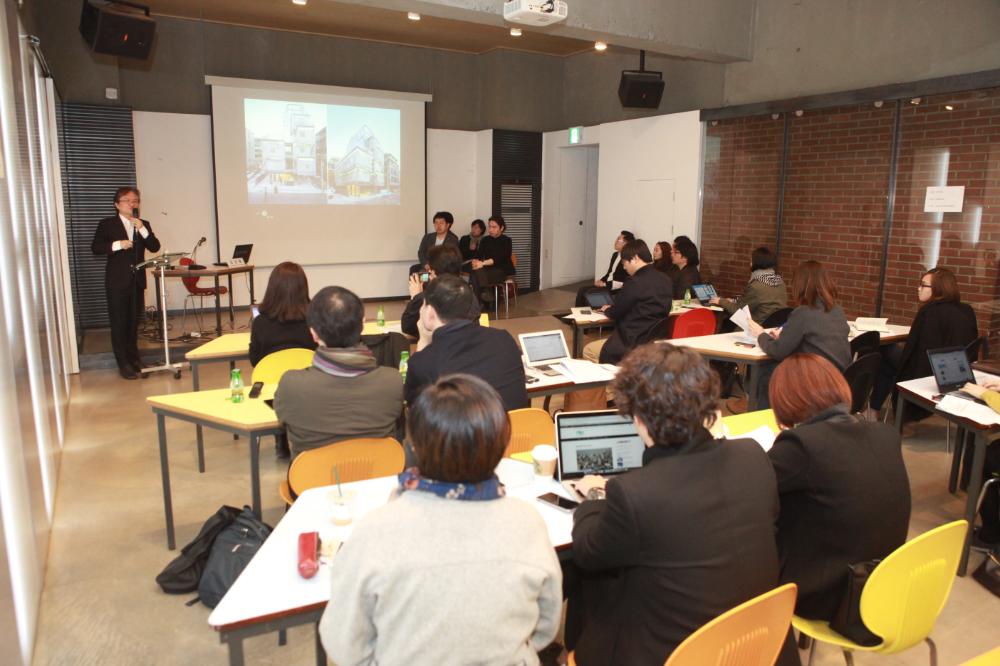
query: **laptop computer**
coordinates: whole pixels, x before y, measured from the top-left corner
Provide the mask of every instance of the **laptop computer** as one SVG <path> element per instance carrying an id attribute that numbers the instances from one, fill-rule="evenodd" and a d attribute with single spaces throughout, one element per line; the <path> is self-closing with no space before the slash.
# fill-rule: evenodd
<path id="1" fill-rule="evenodd" d="M 642 466 L 642 458 L 645 447 L 631 418 L 623 415 L 616 410 L 601 410 L 597 411 L 563 412 L 556 415 L 555 424 L 558 455 L 557 466 L 557 479 L 573 496 L 580 497 L 575 488 L 575 482 L 588 474 L 612 475 L 622 473 Z"/>
<path id="2" fill-rule="evenodd" d="M 594 309 L 599 309 L 604 306 L 613 304 L 613 297 L 606 289 L 596 289 L 585 293 L 586 302 Z"/>
<path id="3" fill-rule="evenodd" d="M 234 249 L 232 260 L 237 262 L 237 265 L 244 265 L 248 263 L 253 248 L 253 244 L 237 244 Z M 233 264 L 230 262 L 216 262 L 212 264 L 218 267 L 229 266 Z"/>
<path id="4" fill-rule="evenodd" d="M 975 384 L 976 380 L 964 347 L 963 346 L 950 347 L 928 350 L 927 353 L 930 364 L 938 389 L 941 394 L 982 402 L 973 396 L 960 390 L 967 383 Z"/>
<path id="5" fill-rule="evenodd" d="M 551 330 L 542 332 L 519 334 L 518 338 L 525 357 L 525 363 L 528 368 L 533 368 L 548 374 L 558 374 L 552 366 L 570 357 L 562 330 Z"/>
<path id="6" fill-rule="evenodd" d="M 696 284 L 691 287 L 693 295 L 702 305 L 708 305 L 711 298 L 717 297 L 717 292 L 712 284 Z"/>

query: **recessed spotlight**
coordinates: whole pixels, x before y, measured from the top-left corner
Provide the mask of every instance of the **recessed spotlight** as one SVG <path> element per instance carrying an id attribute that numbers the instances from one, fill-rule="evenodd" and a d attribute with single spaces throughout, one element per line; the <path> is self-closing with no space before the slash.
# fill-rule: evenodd
<path id="1" fill-rule="evenodd" d="M 918 105 L 921 103 L 922 99 L 921 97 L 915 97 L 910 100 L 910 104 L 914 105 Z"/>
<path id="2" fill-rule="evenodd" d="M 800 109 L 801 110 L 796 110 L 794 113 L 796 117 L 802 117 L 804 113 L 804 111 Z"/>
<path id="3" fill-rule="evenodd" d="M 292 0 L 293 4 L 299 5 L 303 6 L 307 4 L 307 0 Z"/>
<path id="4" fill-rule="evenodd" d="M 510 28 L 510 36 L 514 37 L 518 37 L 522 35 L 522 30 L 519 28 L 514 27 Z"/>
<path id="5" fill-rule="evenodd" d="M 419 13 L 415 12 L 408 12 L 407 17 L 409 20 L 414 21 L 419 21 L 421 20 L 421 16 Z"/>
<path id="6" fill-rule="evenodd" d="M 780 114 L 778 113 L 772 113 L 771 115 L 771 119 L 773 120 L 777 120 L 780 118 Z"/>
<path id="7" fill-rule="evenodd" d="M 874 107 L 877 108 L 882 108 L 884 104 L 884 101 L 880 100 L 873 102 Z"/>
<path id="8" fill-rule="evenodd" d="M 595 50 L 602 52 L 606 50 L 607 49 L 607 45 L 606 43 L 601 41 L 597 41 L 594 45 Z"/>
<path id="9" fill-rule="evenodd" d="M 949 111 L 953 111 L 954 110 L 954 106 L 950 104 L 946 104 L 944 108 Z"/>

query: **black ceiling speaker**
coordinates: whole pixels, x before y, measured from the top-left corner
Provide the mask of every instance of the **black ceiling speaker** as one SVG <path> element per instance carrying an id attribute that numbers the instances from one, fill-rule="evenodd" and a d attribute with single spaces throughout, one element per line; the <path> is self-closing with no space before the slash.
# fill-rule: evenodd
<path id="1" fill-rule="evenodd" d="M 141 59 L 145 59 L 149 56 L 155 32 L 155 22 L 149 15 L 149 8 L 135 3 L 122 1 L 84 0 L 79 30 L 92 50 L 98 53 Z"/>
<path id="2" fill-rule="evenodd" d="M 665 86 L 661 72 L 646 71 L 644 68 L 645 52 L 640 50 L 640 69 L 622 71 L 618 92 L 622 107 L 645 108 L 655 109 L 659 107 Z"/>

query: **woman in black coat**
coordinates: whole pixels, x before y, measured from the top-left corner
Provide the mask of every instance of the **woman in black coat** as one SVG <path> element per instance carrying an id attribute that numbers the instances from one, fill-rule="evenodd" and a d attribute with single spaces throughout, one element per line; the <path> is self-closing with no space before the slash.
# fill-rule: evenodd
<path id="1" fill-rule="evenodd" d="M 273 352 L 290 348 L 302 348 L 315 349 L 317 345 L 306 323 L 306 311 L 310 302 L 307 278 L 301 265 L 291 262 L 282 262 L 272 270 L 264 297 L 259 307 L 259 314 L 252 322 L 249 355 L 251 364 L 256 365 L 264 357 Z"/>
<path id="2" fill-rule="evenodd" d="M 516 274 L 512 258 L 513 252 L 511 239 L 504 234 L 506 225 L 502 217 L 498 216 L 489 217 L 486 236 L 480 239 L 477 251 L 471 263 L 470 283 L 473 289 L 473 293 L 479 298 L 482 290 L 489 286 L 503 282 L 508 276 Z"/>
<path id="3" fill-rule="evenodd" d="M 885 423 L 858 421 L 849 414 L 850 390 L 841 372 L 827 360 L 815 354 L 793 354 L 780 364 L 770 380 L 770 402 L 779 425 L 787 429 L 778 436 L 768 454 L 777 478 L 780 503 L 777 538 L 781 568 L 781 584 L 792 582 L 799 586 L 795 614 L 811 619 L 830 621 L 834 616 L 845 590 L 849 565 L 887 556 L 906 541 L 911 505 L 910 490 L 898 433 Z"/>
<path id="4" fill-rule="evenodd" d="M 905 345 L 895 345 L 884 350 L 880 373 L 870 399 L 870 409 L 877 413 L 898 382 L 928 376 L 933 374 L 926 351 L 945 347 L 966 346 L 978 337 L 978 327 L 975 313 L 969 305 L 962 302 L 956 276 L 949 269 L 937 267 L 923 274 L 918 285 L 918 298 L 922 305 L 913 320 Z"/>
<path id="5" fill-rule="evenodd" d="M 774 527 L 777 511 L 777 494 L 773 470 L 762 448 L 751 440 L 715 440 L 705 428 L 715 420 L 718 397 L 718 376 L 695 351 L 666 344 L 647 344 L 626 355 L 612 386 L 619 410 L 632 418 L 644 446 L 641 467 L 609 479 L 591 475 L 581 479 L 577 489 L 588 498 L 574 511 L 573 564 L 565 586 L 569 603 L 566 626 L 567 647 L 574 650 L 578 666 L 610 665 L 659 666 L 688 635 L 719 614 L 776 586 L 778 569 Z"/>

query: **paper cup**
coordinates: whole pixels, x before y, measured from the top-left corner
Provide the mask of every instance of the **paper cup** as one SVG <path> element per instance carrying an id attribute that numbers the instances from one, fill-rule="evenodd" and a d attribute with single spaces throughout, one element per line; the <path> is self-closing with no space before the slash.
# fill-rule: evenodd
<path id="1" fill-rule="evenodd" d="M 552 477 L 556 468 L 557 454 L 555 446 L 545 444 L 535 446 L 532 450 L 532 458 L 534 467 L 534 471 L 536 475 Z"/>
<path id="2" fill-rule="evenodd" d="M 354 509 L 354 491 L 345 489 L 342 494 L 336 489 L 332 489 L 328 496 L 331 508 L 331 521 L 334 525 L 341 526 L 349 525 L 353 521 Z"/>

